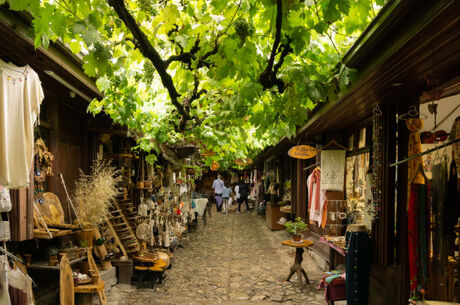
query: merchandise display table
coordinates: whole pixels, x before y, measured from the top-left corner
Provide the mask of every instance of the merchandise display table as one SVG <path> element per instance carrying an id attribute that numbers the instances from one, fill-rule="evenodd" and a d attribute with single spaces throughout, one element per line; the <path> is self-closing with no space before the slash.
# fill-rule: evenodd
<path id="1" fill-rule="evenodd" d="M 290 272 L 286 280 L 289 281 L 294 273 L 297 273 L 298 284 L 299 288 L 303 288 L 302 276 L 304 276 L 307 284 L 309 284 L 309 280 L 306 272 L 303 268 L 301 264 L 303 260 L 303 256 L 304 248 L 307 248 L 313 245 L 313 242 L 309 240 L 302 240 L 299 242 L 295 242 L 291 240 L 286 240 L 282 242 L 282 245 L 296 248 L 296 254 L 294 264 L 290 267 Z"/>
<path id="2" fill-rule="evenodd" d="M 337 257 L 337 253 L 338 254 L 344 257 L 345 256 L 345 252 L 344 248 L 340 245 L 330 240 L 323 236 L 321 236 L 319 240 L 321 243 L 325 244 L 330 248 L 329 255 L 329 268 L 330 270 L 334 270 L 336 266 Z"/>

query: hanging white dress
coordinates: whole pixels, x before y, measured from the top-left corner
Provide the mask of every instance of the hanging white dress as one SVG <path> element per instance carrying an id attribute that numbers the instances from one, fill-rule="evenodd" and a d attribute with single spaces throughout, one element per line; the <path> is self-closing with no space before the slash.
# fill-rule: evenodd
<path id="1" fill-rule="evenodd" d="M 12 64 L 6 63 L 0 60 L 0 184 L 13 188 L 20 188 L 29 186 L 29 176 L 32 165 L 33 157 L 34 135 L 34 125 L 39 115 L 40 109 L 40 104 L 44 97 L 40 81 L 37 73 L 28 66 L 22 67 L 18 67 Z"/>
<path id="2" fill-rule="evenodd" d="M 0 305 L 11 305 L 11 304 L 8 287 L 8 280 L 7 273 L 10 269 L 7 258 L 3 255 L 1 256 L 0 257 Z"/>

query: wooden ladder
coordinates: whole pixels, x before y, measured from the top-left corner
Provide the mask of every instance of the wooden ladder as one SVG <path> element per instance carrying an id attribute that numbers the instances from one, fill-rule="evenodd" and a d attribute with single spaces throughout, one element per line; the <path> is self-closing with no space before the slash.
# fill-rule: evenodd
<path id="1" fill-rule="evenodd" d="M 107 224 L 111 230 L 115 232 L 117 242 L 121 243 L 126 251 L 128 255 L 132 255 L 140 250 L 140 244 L 136 236 L 130 223 L 117 202 L 114 202 L 111 214 L 108 218 Z"/>
<path id="2" fill-rule="evenodd" d="M 126 218 L 128 222 L 131 226 L 132 228 L 137 227 L 137 225 L 141 223 L 142 219 L 138 214 L 137 209 L 131 200 L 127 199 L 119 199 L 117 202 L 118 206 L 121 210 Z"/>

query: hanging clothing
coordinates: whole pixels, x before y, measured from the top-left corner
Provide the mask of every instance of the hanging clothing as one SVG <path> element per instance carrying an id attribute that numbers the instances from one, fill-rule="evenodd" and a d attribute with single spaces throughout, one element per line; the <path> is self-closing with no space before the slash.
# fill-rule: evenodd
<path id="1" fill-rule="evenodd" d="M 0 305 L 11 305 L 11 303 L 8 286 L 8 280 L 7 273 L 10 269 L 9 264 L 8 266 L 8 261 L 7 256 L 3 255 L 0 258 Z"/>
<path id="2" fill-rule="evenodd" d="M 433 228 L 433 268 L 434 272 L 440 275 L 444 274 L 444 271 L 447 264 L 447 255 L 448 249 L 444 233 L 444 209 L 447 204 L 447 185 L 448 175 L 446 162 L 442 162 L 439 164 L 434 164 L 432 172 L 432 200 Z"/>
<path id="3" fill-rule="evenodd" d="M 428 276 L 429 231 L 429 199 L 430 185 L 424 184 L 412 183 L 410 188 L 408 214 L 408 226 L 409 260 L 410 282 L 410 291 L 416 291 L 419 284 L 427 285 Z"/>
<path id="4" fill-rule="evenodd" d="M 321 153 L 321 181 L 320 185 L 321 190 L 342 191 L 344 190 L 345 166 L 345 155 L 346 150 L 322 150 Z"/>
<path id="5" fill-rule="evenodd" d="M 347 305 L 368 305 L 369 293 L 369 280 L 370 258 L 370 244 L 368 234 L 364 231 L 352 232 L 348 231 L 346 234 L 346 242 L 347 246 L 346 257 L 346 287 Z"/>
<path id="6" fill-rule="evenodd" d="M 455 120 L 451 128 L 451 131 L 449 137 L 449 141 L 452 141 L 460 138 L 460 116 L 458 116 Z M 459 142 L 452 144 L 453 157 L 455 161 L 457 170 L 460 169 L 460 142 Z M 457 171 L 457 175 L 460 174 L 458 171 Z"/>
<path id="7" fill-rule="evenodd" d="M 307 179 L 308 195 L 308 205 L 309 219 L 312 224 L 316 221 L 318 224 L 318 226 L 325 226 L 326 221 L 327 217 L 327 212 L 325 218 L 324 212 L 326 209 L 326 203 L 327 199 L 326 195 L 326 191 L 320 191 L 321 171 L 316 167 Z"/>
<path id="8" fill-rule="evenodd" d="M 33 158 L 34 134 L 34 125 L 39 115 L 40 109 L 40 105 L 44 97 L 40 81 L 37 73 L 28 66 L 22 67 L 18 67 L 12 64 L 6 63 L 0 60 L 0 184 L 13 188 L 21 188 L 29 185 L 29 175 L 31 170 Z"/>
<path id="9" fill-rule="evenodd" d="M 446 235 L 450 236 L 451 239 L 455 239 L 455 227 L 457 220 L 460 215 L 460 201 L 458 189 L 458 183 L 457 168 L 455 160 L 452 160 L 450 167 L 448 184 L 447 189 L 447 196 L 443 211 L 444 219 L 443 223 L 444 227 L 444 231 Z"/>
<path id="10" fill-rule="evenodd" d="M 32 280 L 29 276 L 24 274 L 20 269 L 16 267 L 15 269 L 10 269 L 7 274 L 8 278 L 9 289 L 9 293 L 12 305 L 33 305 L 32 284 Z"/>
<path id="11" fill-rule="evenodd" d="M 423 126 L 423 120 L 418 118 L 410 118 L 406 120 L 406 126 L 410 132 L 409 139 L 408 156 L 412 156 L 418 154 L 422 152 L 421 146 L 420 131 Z M 419 183 L 424 184 L 423 178 L 418 173 L 419 164 L 423 164 L 423 160 L 421 156 L 408 161 L 408 187 L 410 187 L 410 183 Z"/>

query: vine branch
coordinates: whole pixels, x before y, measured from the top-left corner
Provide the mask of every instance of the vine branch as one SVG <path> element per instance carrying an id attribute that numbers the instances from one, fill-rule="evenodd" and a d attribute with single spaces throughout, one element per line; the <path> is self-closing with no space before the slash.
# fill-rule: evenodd
<path id="1" fill-rule="evenodd" d="M 186 121 L 192 119 L 190 115 L 179 101 L 180 95 L 175 87 L 171 76 L 167 71 L 167 63 L 162 59 L 160 55 L 152 45 L 145 34 L 140 28 L 133 17 L 130 13 L 125 5 L 124 0 L 107 0 L 109 5 L 114 9 L 118 16 L 124 23 L 125 25 L 132 34 L 136 42 L 135 46 L 139 49 L 144 56 L 150 60 L 157 71 L 163 84 L 167 90 L 173 104 L 181 116 L 183 121 Z"/>
<path id="2" fill-rule="evenodd" d="M 285 86 L 285 82 L 277 77 L 277 73 L 280 68 L 284 62 L 285 57 L 294 50 L 290 47 L 291 39 L 286 35 L 287 41 L 288 42 L 281 44 L 282 18 L 282 0 L 277 0 L 277 10 L 275 28 L 275 38 L 267 65 L 266 67 L 259 77 L 259 81 L 262 85 L 264 89 L 269 89 L 276 85 L 280 93 L 284 92 Z M 277 63 L 275 65 L 275 58 L 278 53 L 282 53 L 281 54 Z"/>

